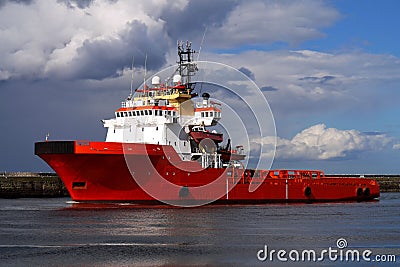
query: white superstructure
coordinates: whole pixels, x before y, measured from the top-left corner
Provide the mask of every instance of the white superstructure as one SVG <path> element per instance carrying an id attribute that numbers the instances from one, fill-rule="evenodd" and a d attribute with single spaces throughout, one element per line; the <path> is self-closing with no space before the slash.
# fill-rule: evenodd
<path id="1" fill-rule="evenodd" d="M 150 144 L 169 145 L 174 147 L 183 160 L 192 160 L 194 155 L 206 154 L 210 151 L 200 151 L 198 138 L 195 143 L 190 134 L 193 128 L 199 126 L 204 127 L 213 126 L 217 124 L 221 117 L 221 104 L 209 100 L 209 93 L 204 93 L 201 98 L 191 98 L 198 94 L 192 94 L 193 86 L 190 82 L 190 78 L 197 69 L 196 64 L 191 61 L 193 50 L 188 42 L 185 50 L 182 44 L 178 45 L 179 64 L 174 76 L 170 80 L 171 84 L 160 84 L 161 79 L 157 76 L 152 77 L 152 85 L 148 87 L 145 83 L 140 90 L 136 90 L 134 96 L 130 95 L 122 104 L 120 108 L 115 112 L 115 117 L 111 119 L 103 120 L 104 127 L 108 128 L 106 139 L 107 142 L 142 143 Z M 214 149 L 212 157 L 221 161 L 216 149 Z M 220 141 L 214 140 L 216 148 Z M 217 163 L 213 162 L 214 165 L 219 165 L 223 163 Z"/>

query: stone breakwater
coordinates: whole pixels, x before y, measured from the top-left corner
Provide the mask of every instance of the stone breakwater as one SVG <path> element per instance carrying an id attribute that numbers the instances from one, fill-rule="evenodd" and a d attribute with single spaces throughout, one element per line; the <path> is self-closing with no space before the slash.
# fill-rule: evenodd
<path id="1" fill-rule="evenodd" d="M 35 197 L 64 197 L 69 196 L 65 186 L 59 177 L 54 173 L 16 172 L 4 172 L 0 174 L 0 198 L 12 198 Z M 379 183 L 381 192 L 400 192 L 400 175 L 363 175 L 362 177 L 374 179 Z M 358 175 L 349 175 L 325 175 L 328 177 L 361 177 Z"/>
<path id="2" fill-rule="evenodd" d="M 381 192 L 400 192 L 400 175 L 397 176 L 392 178 L 388 177 L 382 177 L 374 178 L 376 179 L 380 186 Z"/>
<path id="3" fill-rule="evenodd" d="M 65 186 L 59 177 L 54 173 L 44 173 L 22 172 L 4 172 L 0 174 L 0 198 L 8 198 L 41 197 L 64 197 L 69 196 Z"/>

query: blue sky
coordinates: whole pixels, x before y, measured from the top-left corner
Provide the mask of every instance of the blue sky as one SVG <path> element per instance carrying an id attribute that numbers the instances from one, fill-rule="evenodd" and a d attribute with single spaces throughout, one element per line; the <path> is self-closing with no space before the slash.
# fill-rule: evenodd
<path id="1" fill-rule="evenodd" d="M 400 24 L 400 19 L 397 13 L 399 6 L 398 1 L 390 0 L 385 0 L 378 3 L 372 0 L 360 1 L 350 1 L 340 0 L 330 2 L 339 10 L 342 18 L 332 27 L 327 28 L 325 32 L 328 37 L 304 44 L 310 48 L 326 50 L 344 50 L 359 49 L 373 53 L 384 54 L 389 54 L 399 56 L 399 48 L 400 42 L 395 33 L 396 29 Z"/>
<path id="2" fill-rule="evenodd" d="M 104 0 L 86 1 L 67 0 L 50 2 L 42 0 L 24 1 L 0 1 L 0 8 L 0 120 L 2 124 L 0 147 L 3 152 L 0 156 L 0 171 L 50 171 L 46 164 L 33 155 L 33 144 L 50 132 L 50 139 L 75 139 L 104 140 L 105 132 L 99 120 L 111 117 L 121 100 L 129 94 L 131 55 L 135 56 L 134 77 L 142 77 L 144 56 L 148 55 L 148 75 L 155 73 L 176 61 L 176 40 L 191 40 L 197 50 L 205 28 L 207 29 L 200 60 L 210 60 L 226 64 L 250 74 L 263 92 L 271 107 L 276 122 L 278 146 L 273 168 L 322 169 L 329 173 L 400 173 L 400 128 L 398 100 L 400 96 L 400 42 L 397 32 L 400 25 L 400 18 L 397 14 L 400 6 L 399 1 L 315 1 L 311 0 L 297 1 L 238 0 L 232 1 L 108 1 Z M 252 140 L 269 146 L 270 139 Z"/>

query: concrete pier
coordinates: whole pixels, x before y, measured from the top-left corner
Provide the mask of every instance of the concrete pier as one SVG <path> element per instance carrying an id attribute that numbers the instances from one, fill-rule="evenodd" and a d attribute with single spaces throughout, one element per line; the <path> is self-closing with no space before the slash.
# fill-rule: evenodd
<path id="1" fill-rule="evenodd" d="M 23 172 L 4 172 L 0 174 L 0 198 L 12 198 L 35 197 L 64 197 L 69 195 L 63 183 L 59 177 L 54 173 L 45 173 Z"/>

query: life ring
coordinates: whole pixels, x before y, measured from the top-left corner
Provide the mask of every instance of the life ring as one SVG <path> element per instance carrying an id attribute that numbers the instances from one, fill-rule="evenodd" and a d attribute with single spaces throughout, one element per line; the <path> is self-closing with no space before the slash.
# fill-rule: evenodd
<path id="1" fill-rule="evenodd" d="M 304 195 L 307 197 L 311 196 L 312 192 L 311 188 L 308 186 L 307 186 L 304 191 Z"/>
<path id="2" fill-rule="evenodd" d="M 365 188 L 363 194 L 364 192 L 364 196 L 369 196 L 370 194 L 370 190 L 367 186 L 367 188 Z"/>
<path id="3" fill-rule="evenodd" d="M 361 188 L 357 188 L 356 193 L 358 197 L 361 197 L 363 194 L 363 189 Z"/>

